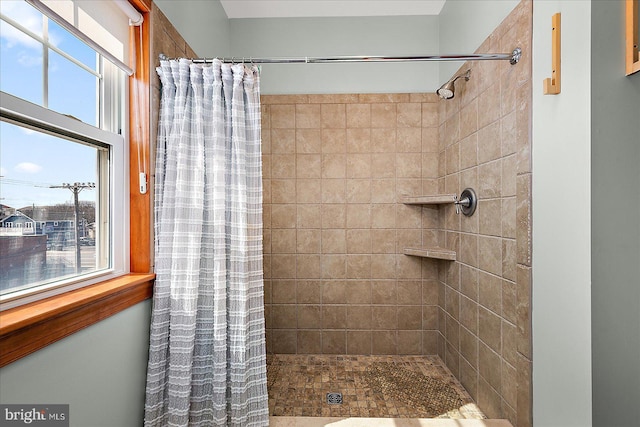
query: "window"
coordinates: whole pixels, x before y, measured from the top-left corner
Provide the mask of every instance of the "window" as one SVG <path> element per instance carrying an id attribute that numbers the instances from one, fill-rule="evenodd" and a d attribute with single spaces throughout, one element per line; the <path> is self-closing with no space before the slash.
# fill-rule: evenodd
<path id="1" fill-rule="evenodd" d="M 128 272 L 128 233 L 126 217 L 128 208 L 127 167 L 127 144 L 126 74 L 102 55 L 48 16 L 22 0 L 3 0 L 0 4 L 0 104 L 0 189 L 3 223 L 11 217 L 21 217 L 16 222 L 23 232 L 0 233 L 0 300 L 5 308 L 83 286 Z M 51 2 L 56 8 L 75 4 L 69 0 Z M 95 8 L 98 4 L 114 9 L 111 2 L 84 2 Z M 127 45 L 128 30 L 118 47 Z M 101 35 L 99 41 L 114 39 Z M 127 26 L 127 17 L 121 13 L 122 20 Z"/>

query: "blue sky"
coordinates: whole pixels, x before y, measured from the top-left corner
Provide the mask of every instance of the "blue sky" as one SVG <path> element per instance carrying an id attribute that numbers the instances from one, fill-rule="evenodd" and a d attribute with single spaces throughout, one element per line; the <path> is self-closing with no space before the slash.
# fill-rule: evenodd
<path id="1" fill-rule="evenodd" d="M 61 139 L 4 122 L 0 122 L 0 191 L 0 203 L 17 208 L 32 205 L 44 205 L 69 202 L 73 200 L 71 191 L 64 189 L 50 189 L 49 185 L 59 185 L 66 182 L 96 182 L 96 149 Z M 39 105 L 43 104 L 43 49 L 40 43 L 16 30 L 4 21 L 0 21 L 0 90 L 22 98 Z M 89 124 L 96 125 L 96 77 L 54 52 L 50 50 L 47 74 L 49 82 L 48 96 L 50 109 L 73 116 Z M 53 22 L 49 20 L 49 40 L 56 46 L 91 68 L 95 68 L 96 56 L 94 51 Z M 22 0 L 1 0 L 0 11 L 37 34 L 42 35 L 42 15 Z M 85 190 L 80 193 L 81 200 L 95 200 L 95 190 Z"/>

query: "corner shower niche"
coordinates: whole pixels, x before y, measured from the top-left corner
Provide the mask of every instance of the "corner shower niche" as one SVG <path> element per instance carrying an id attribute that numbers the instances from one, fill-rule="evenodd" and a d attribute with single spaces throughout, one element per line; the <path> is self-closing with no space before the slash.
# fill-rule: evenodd
<path id="1" fill-rule="evenodd" d="M 413 256 L 425 258 L 438 259 L 450 261 L 455 261 L 457 256 L 456 252 L 448 249 L 436 246 L 431 246 L 429 247 L 415 248 L 409 247 L 404 249 L 403 253 L 409 256 Z M 403 196 L 401 202 L 406 205 L 412 205 L 425 206 L 429 205 L 434 206 L 438 206 L 448 204 L 456 204 L 457 200 L 457 196 L 454 194 L 443 194 L 441 195 L 411 196 Z"/>

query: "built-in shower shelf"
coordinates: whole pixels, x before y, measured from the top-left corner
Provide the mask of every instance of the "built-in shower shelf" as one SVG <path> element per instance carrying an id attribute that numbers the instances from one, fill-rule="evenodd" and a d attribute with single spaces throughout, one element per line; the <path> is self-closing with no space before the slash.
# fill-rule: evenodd
<path id="1" fill-rule="evenodd" d="M 428 247 L 424 248 L 404 248 L 404 254 L 407 255 L 421 257 L 426 258 L 439 259 L 452 261 L 456 261 L 456 252 L 454 251 L 439 247 Z"/>
<path id="2" fill-rule="evenodd" d="M 456 195 L 452 194 L 443 194 L 441 195 L 411 196 L 404 196 L 402 199 L 402 203 L 408 205 L 432 205 L 451 204 L 455 203 Z"/>

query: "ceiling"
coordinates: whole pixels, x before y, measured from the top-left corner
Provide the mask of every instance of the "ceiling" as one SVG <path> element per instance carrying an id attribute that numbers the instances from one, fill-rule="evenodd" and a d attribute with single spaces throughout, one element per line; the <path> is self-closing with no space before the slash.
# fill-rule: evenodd
<path id="1" fill-rule="evenodd" d="M 391 16 L 414 15 L 438 15 L 446 0 L 220 0 L 228 18 L 266 18 L 289 17 L 329 17 L 352 16 Z"/>

